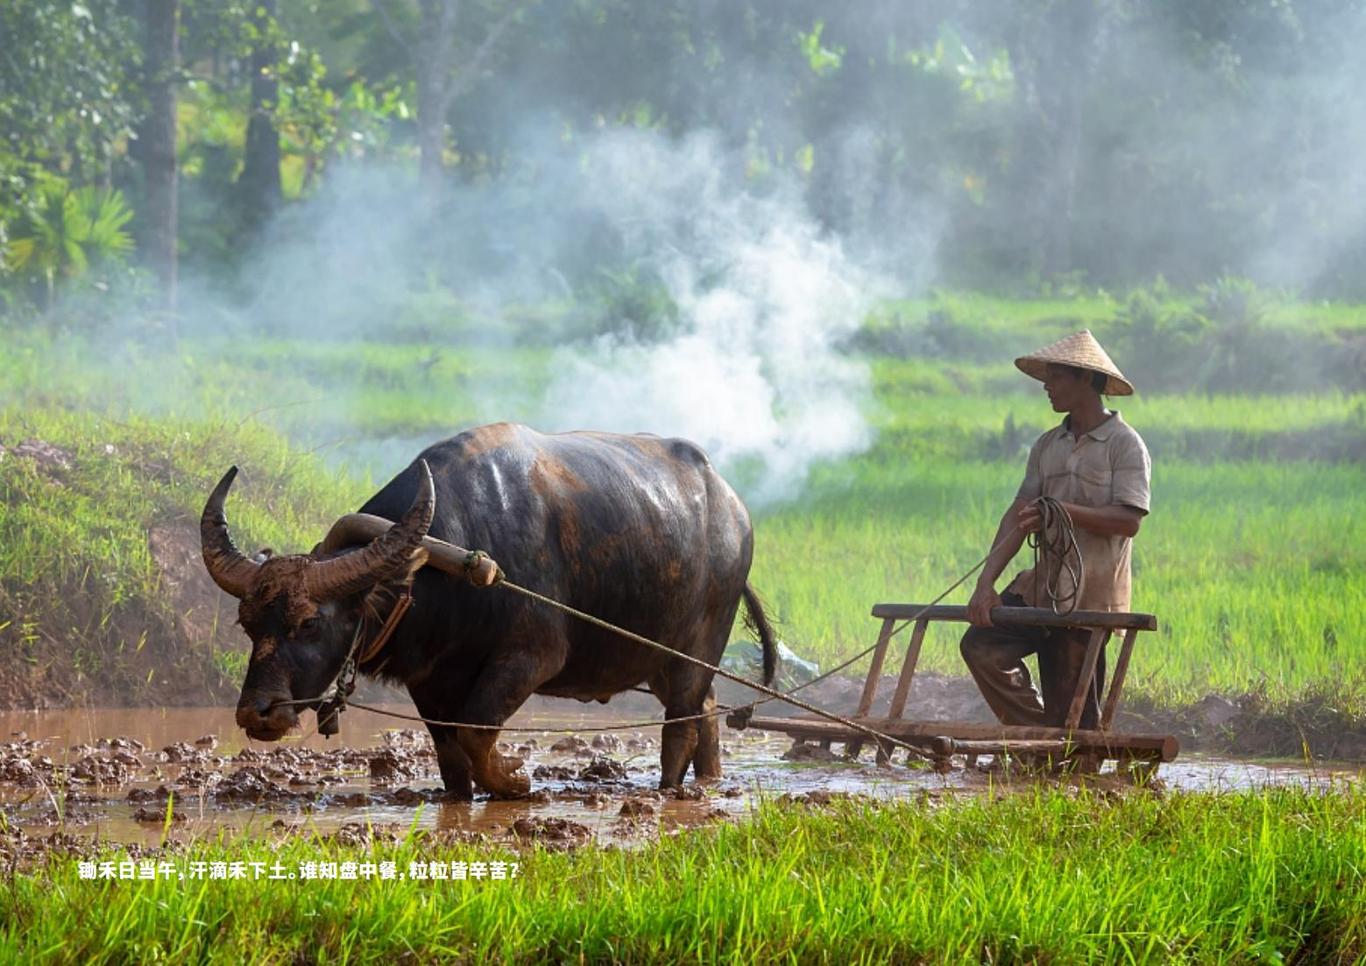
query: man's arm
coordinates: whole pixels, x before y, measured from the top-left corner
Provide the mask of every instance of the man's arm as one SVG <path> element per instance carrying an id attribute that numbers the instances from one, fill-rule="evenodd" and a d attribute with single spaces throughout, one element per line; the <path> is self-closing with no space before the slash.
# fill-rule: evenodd
<path id="1" fill-rule="evenodd" d="M 1001 600 L 994 588 L 995 583 L 1023 545 L 1025 531 L 1020 528 L 1019 523 L 1022 513 L 1031 505 L 1029 500 L 1017 497 L 1003 515 L 994 539 L 991 552 L 985 562 L 968 605 L 969 622 L 977 626 L 991 626 L 990 609 L 1001 604 Z"/>
<path id="2" fill-rule="evenodd" d="M 1132 538 L 1138 533 L 1145 512 L 1134 507 L 1115 504 L 1099 507 L 1093 507 L 1060 501 L 1060 505 L 1067 511 L 1076 526 L 1095 534 L 1105 536 L 1117 535 Z M 1038 531 L 1041 526 L 1042 515 L 1038 507 L 1030 502 L 1019 509 L 1018 520 L 1022 540 L 1024 534 Z"/>

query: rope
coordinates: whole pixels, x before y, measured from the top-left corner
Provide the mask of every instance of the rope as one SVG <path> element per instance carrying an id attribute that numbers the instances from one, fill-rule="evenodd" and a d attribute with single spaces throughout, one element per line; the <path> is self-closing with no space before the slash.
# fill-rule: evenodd
<path id="1" fill-rule="evenodd" d="M 622 730 L 634 730 L 712 717 L 732 710 L 728 708 L 672 719 L 652 719 L 635 723 L 567 728 L 523 727 L 455 722 L 436 721 L 419 715 L 412 715 L 388 710 L 354 701 L 349 701 L 347 706 L 358 708 L 377 714 L 395 718 L 434 725 L 474 730 L 497 731 L 502 732 L 570 735 L 585 732 L 606 732 Z"/>
<path id="2" fill-rule="evenodd" d="M 872 734 L 880 740 L 894 743 L 919 755 L 923 755 L 923 750 L 838 717 L 792 699 L 791 695 L 839 672 L 878 648 L 875 644 L 826 672 L 785 692 L 773 692 L 753 682 L 729 674 L 721 669 L 645 639 L 514 584 L 503 577 L 498 584 L 524 593 L 565 611 L 634 639 L 640 640 L 701 664 L 748 687 L 767 692 L 769 696 L 741 706 L 722 706 L 708 712 L 665 720 L 650 719 L 642 722 L 560 729 L 505 726 L 434 721 L 423 716 L 395 712 L 351 700 L 346 705 L 388 717 L 441 726 L 519 733 L 558 734 L 571 734 L 631 730 L 716 717 L 741 709 L 750 710 L 774 700 L 782 700 Z M 888 636 L 889 641 L 963 583 L 989 559 L 991 551 L 915 615 L 902 621 Z"/>
<path id="3" fill-rule="evenodd" d="M 918 752 L 913 746 L 854 721 L 824 710 L 759 683 L 751 681 L 697 658 L 655 641 L 649 639 L 504 579 L 496 585 L 506 588 L 636 642 L 664 652 L 767 695 L 772 699 L 779 699 L 818 716 L 864 733 L 880 742 L 894 744 L 913 752 Z M 667 719 L 669 724 L 722 713 L 718 711 L 680 718 Z"/>
<path id="4" fill-rule="evenodd" d="M 319 705 L 318 710 L 320 718 L 327 712 L 327 731 L 320 724 L 319 733 L 335 734 L 340 712 L 347 707 L 354 707 L 384 716 L 442 727 L 520 733 L 565 734 L 630 730 L 711 718 L 742 709 L 752 709 L 774 700 L 780 700 L 806 711 L 866 734 L 880 742 L 898 746 L 918 755 L 923 753 L 921 749 L 861 724 L 791 697 L 794 693 L 829 677 L 858 661 L 877 648 L 875 644 L 824 673 L 785 692 L 780 692 L 620 627 L 514 583 L 498 568 L 494 583 L 619 635 L 702 667 L 716 674 L 764 694 L 764 698 L 740 706 L 723 706 L 706 712 L 669 719 L 567 729 L 534 728 L 446 721 L 392 711 L 349 700 L 359 662 L 354 659 L 361 646 L 363 622 L 358 626 L 350 653 L 339 674 L 332 694 L 311 699 L 280 701 L 272 705 Z M 1000 545 L 998 544 L 916 614 L 903 620 L 888 636 L 887 641 L 919 619 L 980 569 Z M 381 640 L 365 649 L 368 658 L 377 654 L 408 607 L 404 604 L 397 616 L 392 613 L 381 631 Z M 488 555 L 476 549 L 468 553 L 464 562 L 467 571 L 472 573 Z M 1070 518 L 1059 508 L 1070 528 Z"/>
<path id="5" fill-rule="evenodd" d="M 1063 617 L 1076 609 L 1082 581 L 1083 563 L 1081 551 L 1076 539 L 1074 523 L 1069 513 L 1058 500 L 1052 497 L 1042 496 L 1033 501 L 1041 512 L 1041 527 L 1039 531 L 1029 534 L 1027 539 L 1035 558 L 1034 572 L 1036 588 L 1041 564 L 1044 572 L 1044 591 L 1055 614 Z M 1063 588 L 1064 573 L 1068 579 L 1069 587 Z"/>

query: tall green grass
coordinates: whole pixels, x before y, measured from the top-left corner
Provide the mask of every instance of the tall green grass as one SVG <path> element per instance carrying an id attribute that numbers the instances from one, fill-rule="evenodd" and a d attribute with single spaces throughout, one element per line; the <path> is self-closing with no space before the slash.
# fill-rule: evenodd
<path id="1" fill-rule="evenodd" d="M 55 857 L 32 875 L 11 875 L 0 893 L 0 954 L 8 961 L 164 961 L 343 962 L 436 961 L 831 962 L 992 962 L 1239 963 L 1257 961 L 1349 962 L 1366 955 L 1366 797 L 1358 790 L 1329 795 L 1283 790 L 1254 794 L 1106 795 L 1037 789 L 1000 798 L 880 805 L 852 802 L 827 810 L 766 806 L 743 826 L 722 826 L 648 844 L 637 851 L 590 849 L 568 854 L 534 851 L 517 858 L 497 846 L 451 844 L 423 835 L 357 849 L 327 841 L 250 839 L 198 845 L 170 860 L 182 872 L 194 861 L 281 863 L 288 871 L 313 861 L 390 861 L 406 872 L 409 862 L 519 860 L 518 877 L 503 881 L 81 880 L 75 859 Z"/>

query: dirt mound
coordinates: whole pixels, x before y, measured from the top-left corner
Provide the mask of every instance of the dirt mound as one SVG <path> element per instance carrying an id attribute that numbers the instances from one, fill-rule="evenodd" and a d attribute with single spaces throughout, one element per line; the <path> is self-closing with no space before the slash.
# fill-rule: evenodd
<path id="1" fill-rule="evenodd" d="M 156 523 L 148 528 L 148 549 L 174 613 L 175 631 L 182 642 L 202 642 L 229 646 L 232 641 L 236 614 L 236 603 L 212 582 L 204 567 L 197 524 L 182 520 Z"/>

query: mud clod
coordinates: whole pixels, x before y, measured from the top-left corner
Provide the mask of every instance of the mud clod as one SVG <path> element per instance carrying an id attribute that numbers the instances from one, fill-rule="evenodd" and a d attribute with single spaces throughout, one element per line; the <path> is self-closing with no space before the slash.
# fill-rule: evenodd
<path id="1" fill-rule="evenodd" d="M 532 774 L 533 778 L 540 780 L 569 781 L 574 778 L 574 772 L 569 768 L 562 766 L 541 765 L 534 768 Z"/>
<path id="2" fill-rule="evenodd" d="M 588 841 L 592 834 L 588 827 L 580 823 L 557 817 L 526 817 L 515 820 L 510 829 L 512 836 L 524 842 L 536 841 L 545 844 L 556 844 L 564 846 L 575 845 Z"/>
<path id="3" fill-rule="evenodd" d="M 275 782 L 261 768 L 249 766 L 241 769 L 221 781 L 213 792 L 215 800 L 221 803 L 275 801 L 297 798 L 298 794 L 291 791 Z"/>
<path id="4" fill-rule="evenodd" d="M 595 757 L 591 762 L 580 770 L 577 776 L 578 780 L 583 781 L 613 782 L 625 780 L 627 775 L 625 767 L 615 760 L 604 757 Z"/>
<path id="5" fill-rule="evenodd" d="M 619 811 L 619 816 L 632 819 L 650 817 L 656 814 L 656 806 L 650 802 L 640 798 L 630 798 L 623 802 Z"/>
<path id="6" fill-rule="evenodd" d="M 160 785 L 157 789 L 135 788 L 130 790 L 127 795 L 126 800 L 131 803 L 164 802 L 173 795 L 173 789 L 165 785 Z"/>
<path id="7" fill-rule="evenodd" d="M 162 754 L 165 761 L 172 763 L 180 763 L 199 760 L 205 753 L 186 742 L 177 742 L 162 748 Z"/>
<path id="8" fill-rule="evenodd" d="M 371 756 L 368 763 L 370 780 L 377 783 L 384 783 L 421 777 L 427 770 L 424 764 L 414 759 L 411 755 L 398 753 L 391 749 L 385 749 Z"/>
<path id="9" fill-rule="evenodd" d="M 152 824 L 164 824 L 167 818 L 166 811 L 149 808 L 144 806 L 135 810 L 132 814 L 132 819 L 138 822 Z M 184 814 L 172 810 L 170 817 L 172 823 L 182 823 L 187 820 Z"/>
<path id="10" fill-rule="evenodd" d="M 107 757 L 96 755 L 88 755 L 74 763 L 70 769 L 70 777 L 74 781 L 90 784 L 109 785 L 118 785 L 127 783 L 140 763 L 136 757 L 119 752 L 119 757 Z"/>
<path id="11" fill-rule="evenodd" d="M 0 763 L 0 780 L 26 787 L 30 787 L 42 784 L 50 777 L 51 769 L 43 770 L 31 760 L 26 758 L 13 758 Z"/>
<path id="12" fill-rule="evenodd" d="M 399 841 L 399 836 L 392 827 L 358 822 L 356 823 L 347 823 L 326 838 L 338 844 L 351 846 L 370 845 L 378 843 L 393 843 Z"/>
<path id="13" fill-rule="evenodd" d="M 224 780 L 224 773 L 212 767 L 207 768 L 196 765 L 182 769 L 176 780 L 176 784 L 187 789 L 195 790 L 211 788 Z"/>
<path id="14" fill-rule="evenodd" d="M 832 750 L 804 743 L 795 743 L 781 756 L 784 760 L 793 761 L 834 762 L 841 760 Z"/>

